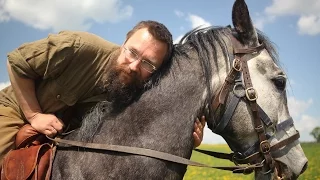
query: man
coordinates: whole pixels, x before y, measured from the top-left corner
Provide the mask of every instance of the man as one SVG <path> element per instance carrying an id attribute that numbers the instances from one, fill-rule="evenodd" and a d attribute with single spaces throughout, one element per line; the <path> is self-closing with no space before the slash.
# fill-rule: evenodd
<path id="1" fill-rule="evenodd" d="M 8 54 L 8 69 L 11 85 L 0 92 L 0 163 L 7 152 L 14 148 L 13 142 L 18 129 L 28 122 L 39 132 L 52 137 L 61 132 L 65 126 L 74 126 L 73 118 L 66 118 L 66 114 L 72 111 L 72 116 L 80 119 L 99 101 L 107 99 L 116 103 L 125 105 L 131 102 L 141 91 L 145 82 L 165 64 L 169 61 L 173 47 L 171 34 L 163 24 L 153 21 L 142 21 L 129 31 L 125 41 L 121 47 L 92 34 L 84 32 L 63 31 L 58 34 L 51 34 L 47 38 L 24 44 L 12 52 Z M 194 134 L 195 146 L 201 144 L 204 118 L 201 118 L 202 123 L 197 119 L 195 125 Z"/>

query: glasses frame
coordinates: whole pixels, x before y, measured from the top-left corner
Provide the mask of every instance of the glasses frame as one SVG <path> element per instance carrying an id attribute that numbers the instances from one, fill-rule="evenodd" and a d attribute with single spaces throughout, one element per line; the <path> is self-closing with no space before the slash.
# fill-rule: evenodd
<path id="1" fill-rule="evenodd" d="M 125 56 L 127 58 L 132 61 L 129 62 L 133 62 L 139 60 L 141 61 L 141 65 L 140 66 L 145 70 L 150 73 L 152 73 L 156 71 L 157 69 L 155 65 L 154 65 L 150 62 L 144 59 L 140 59 L 142 58 L 135 52 L 131 50 L 131 49 L 124 46 L 122 46 L 124 50 Z M 146 67 L 149 67 L 153 70 L 150 70 Z"/>

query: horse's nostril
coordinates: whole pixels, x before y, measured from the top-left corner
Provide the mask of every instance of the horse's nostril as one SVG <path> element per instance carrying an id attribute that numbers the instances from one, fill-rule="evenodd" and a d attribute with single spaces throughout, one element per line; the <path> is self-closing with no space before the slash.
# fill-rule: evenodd
<path id="1" fill-rule="evenodd" d="M 306 162 L 302 169 L 300 174 L 304 173 L 308 166 L 308 162 Z"/>

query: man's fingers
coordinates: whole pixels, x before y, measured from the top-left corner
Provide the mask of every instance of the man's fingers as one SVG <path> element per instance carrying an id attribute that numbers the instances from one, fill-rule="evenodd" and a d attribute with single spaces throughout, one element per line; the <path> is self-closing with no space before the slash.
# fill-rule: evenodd
<path id="1" fill-rule="evenodd" d="M 57 133 L 61 134 L 63 131 L 63 126 L 60 126 L 57 130 L 56 128 Z"/>
<path id="2" fill-rule="evenodd" d="M 200 140 L 203 138 L 199 138 L 203 136 L 202 135 L 203 128 L 200 122 L 199 123 L 195 122 L 194 127 L 194 133 L 198 136 L 196 137 Z"/>
<path id="3" fill-rule="evenodd" d="M 57 130 L 52 127 L 48 129 L 43 132 L 44 134 L 48 136 L 53 138 L 57 133 Z"/>
<path id="4" fill-rule="evenodd" d="M 62 121 L 58 119 L 57 120 L 56 119 L 52 125 L 55 130 L 60 133 L 62 133 L 64 125 Z"/>
<path id="5" fill-rule="evenodd" d="M 202 124 L 198 118 L 197 118 L 195 123 L 196 127 L 201 128 L 202 128 Z"/>
<path id="6" fill-rule="evenodd" d="M 61 124 L 62 127 L 64 127 L 64 124 L 62 120 L 58 118 L 58 120 L 56 122 L 60 124 Z"/>
<path id="7" fill-rule="evenodd" d="M 198 127 L 198 124 L 196 119 L 196 122 L 194 124 L 194 130 L 195 132 Z"/>
<path id="8" fill-rule="evenodd" d="M 205 117 L 206 116 L 202 116 L 201 119 L 202 128 L 203 127 L 205 127 L 205 122 L 206 124 Z"/>
<path id="9" fill-rule="evenodd" d="M 195 132 L 193 132 L 193 135 L 195 140 L 199 140 L 199 137 L 197 133 Z"/>
<path id="10" fill-rule="evenodd" d="M 203 130 L 205 126 L 205 116 L 202 116 L 199 121 L 199 118 L 197 118 L 194 124 L 194 130 L 193 134 L 194 140 L 194 147 L 196 147 L 200 145 L 202 141 L 203 137 Z"/>
<path id="11" fill-rule="evenodd" d="M 201 136 L 202 138 L 202 129 L 198 128 L 197 132 L 200 138 Z"/>
<path id="12" fill-rule="evenodd" d="M 201 143 L 201 140 L 196 132 L 193 132 L 194 142 L 194 147 L 198 147 Z"/>
<path id="13" fill-rule="evenodd" d="M 58 132 L 62 131 L 63 130 L 63 126 L 60 124 L 53 124 L 52 126 L 54 129 L 55 130 Z"/>

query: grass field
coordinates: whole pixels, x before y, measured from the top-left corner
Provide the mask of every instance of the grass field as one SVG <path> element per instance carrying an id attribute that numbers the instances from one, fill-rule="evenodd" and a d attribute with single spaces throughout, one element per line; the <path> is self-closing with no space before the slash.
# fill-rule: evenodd
<path id="1" fill-rule="evenodd" d="M 213 180 L 250 180 L 254 179 L 252 174 L 248 175 L 238 174 L 234 174 L 228 171 L 218 170 L 206 168 L 202 168 L 189 166 L 184 178 L 184 180 L 204 180 L 208 179 Z M 299 178 L 299 180 L 320 180 L 320 143 L 300 143 L 309 161 L 308 164 L 308 169 Z M 194 151 L 192 155 L 191 160 L 195 161 L 214 166 L 234 166 L 234 164 L 227 160 L 222 160 L 210 157 Z M 225 145 L 208 145 L 204 144 L 199 147 L 201 149 L 211 150 L 221 152 L 230 152 L 229 146 Z"/>

